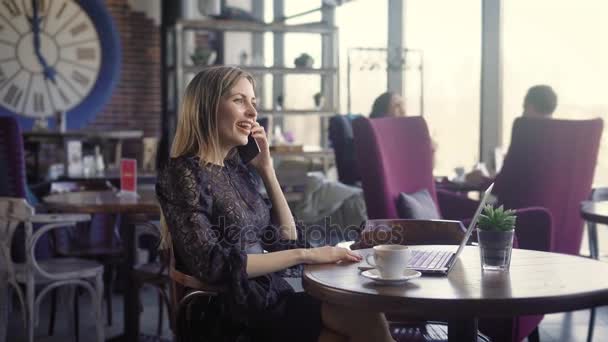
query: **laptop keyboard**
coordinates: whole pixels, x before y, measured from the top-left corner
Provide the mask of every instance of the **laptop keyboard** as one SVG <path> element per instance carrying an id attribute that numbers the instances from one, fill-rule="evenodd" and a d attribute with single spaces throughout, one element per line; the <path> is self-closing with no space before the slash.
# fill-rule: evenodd
<path id="1" fill-rule="evenodd" d="M 412 254 L 410 262 L 408 264 L 408 268 L 423 269 L 435 269 L 443 267 L 447 262 L 449 258 L 453 255 L 453 252 L 449 251 L 433 250 L 435 251 L 412 250 Z"/>

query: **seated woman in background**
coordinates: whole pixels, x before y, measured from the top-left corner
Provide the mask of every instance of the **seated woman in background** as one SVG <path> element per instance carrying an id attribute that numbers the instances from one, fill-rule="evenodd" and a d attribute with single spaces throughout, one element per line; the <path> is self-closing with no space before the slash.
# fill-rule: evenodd
<path id="1" fill-rule="evenodd" d="M 371 112 L 369 118 L 396 117 L 401 117 L 406 116 L 405 104 L 403 98 L 399 95 L 392 92 L 385 92 L 377 97 L 373 103 Z"/>
<path id="2" fill-rule="evenodd" d="M 173 243 L 177 267 L 211 285 L 221 286 L 226 291 L 213 298 L 207 310 L 213 310 L 201 324 L 209 340 L 295 341 L 341 341 L 347 338 L 353 341 L 392 341 L 384 314 L 368 312 L 355 312 L 321 302 L 304 293 L 296 293 L 277 272 L 299 264 L 310 264 L 361 261 L 361 256 L 347 249 L 329 246 L 307 249 L 278 183 L 270 156 L 267 138 L 263 128 L 257 122 L 256 102 L 253 77 L 239 68 L 223 66 L 208 67 L 198 73 L 186 88 L 169 161 L 158 176 L 157 193 L 164 217 L 163 240 L 165 244 Z M 238 146 L 246 145 L 250 134 L 254 137 L 261 151 L 250 163 L 260 176 L 270 199 L 263 198 L 257 191 L 254 179 L 235 151 Z"/>

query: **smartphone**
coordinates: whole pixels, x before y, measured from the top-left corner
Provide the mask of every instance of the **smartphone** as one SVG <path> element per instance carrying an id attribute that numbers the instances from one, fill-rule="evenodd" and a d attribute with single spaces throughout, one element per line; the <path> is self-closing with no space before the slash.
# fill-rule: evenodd
<path id="1" fill-rule="evenodd" d="M 248 142 L 246 145 L 237 147 L 238 152 L 241 159 L 245 164 L 249 163 L 253 159 L 260 153 L 260 149 L 254 137 L 253 137 L 251 133 L 248 137 Z"/>

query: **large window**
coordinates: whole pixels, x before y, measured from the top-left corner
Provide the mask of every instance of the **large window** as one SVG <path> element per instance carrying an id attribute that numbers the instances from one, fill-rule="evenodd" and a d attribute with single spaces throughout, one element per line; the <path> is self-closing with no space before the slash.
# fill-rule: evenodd
<path id="1" fill-rule="evenodd" d="M 608 78 L 608 46 L 605 42 L 608 35 L 608 3 L 604 0 L 588 0 L 584 1 L 566 0 L 511 0 L 503 2 L 504 33 L 503 106 L 503 146 L 509 146 L 513 120 L 521 114 L 523 98 L 529 87 L 536 84 L 547 84 L 552 86 L 558 94 L 558 106 L 555 114 L 555 118 L 580 119 L 600 117 L 608 121 L 608 98 L 605 85 Z M 601 144 L 597 169 L 595 175 L 595 185 L 608 185 L 608 135 L 604 133 Z"/>
<path id="2" fill-rule="evenodd" d="M 481 1 L 408 0 L 405 9 L 405 45 L 409 48 L 422 49 L 424 54 L 424 91 L 425 106 L 424 115 L 427 121 L 431 135 L 437 146 L 435 157 L 435 175 L 450 175 L 455 167 L 460 166 L 470 169 L 479 159 L 479 117 L 481 26 Z M 406 102 L 416 102 L 416 82 L 405 81 Z M 408 110 L 415 104 L 409 103 Z"/>

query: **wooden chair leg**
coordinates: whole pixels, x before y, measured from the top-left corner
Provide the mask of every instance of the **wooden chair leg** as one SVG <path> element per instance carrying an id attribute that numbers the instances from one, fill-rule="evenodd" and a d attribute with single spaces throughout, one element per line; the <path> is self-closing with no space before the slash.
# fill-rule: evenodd
<path id="1" fill-rule="evenodd" d="M 540 339 L 538 327 L 536 327 L 530 334 L 527 338 L 528 338 L 528 342 L 540 342 Z"/>
<path id="2" fill-rule="evenodd" d="M 590 318 L 588 328 L 587 342 L 591 342 L 593 341 L 594 329 L 596 314 L 596 309 L 594 306 L 591 310 L 590 314 Z"/>
<path id="3" fill-rule="evenodd" d="M 164 301 L 163 295 L 160 291 L 163 289 L 159 289 L 158 298 L 158 313 L 157 332 L 157 336 L 162 336 L 163 321 Z"/>
<path id="4" fill-rule="evenodd" d="M 79 291 L 80 293 L 79 288 L 76 288 L 74 292 L 74 306 L 73 310 L 74 316 L 74 334 L 75 342 L 79 342 Z"/>
<path id="5" fill-rule="evenodd" d="M 111 265 L 106 265 L 104 268 L 104 273 L 103 275 L 104 279 L 105 299 L 106 303 L 107 321 L 109 326 L 111 326 L 113 321 L 112 310 L 112 293 L 113 287 L 114 267 Z"/>
<path id="6" fill-rule="evenodd" d="M 54 334 L 55 321 L 57 308 L 57 289 L 53 289 L 51 295 L 50 315 L 49 324 L 48 336 L 53 336 Z"/>

